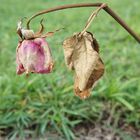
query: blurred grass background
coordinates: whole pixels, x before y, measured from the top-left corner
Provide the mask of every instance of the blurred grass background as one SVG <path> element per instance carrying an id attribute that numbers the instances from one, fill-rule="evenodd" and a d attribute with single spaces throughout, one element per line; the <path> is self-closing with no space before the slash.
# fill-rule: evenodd
<path id="1" fill-rule="evenodd" d="M 140 129 L 140 45 L 116 22 L 108 15 L 105 12 L 101 11 L 98 16 L 89 29 L 99 41 L 101 56 L 104 61 L 106 70 L 105 74 L 93 91 L 91 97 L 88 99 L 83 101 L 74 96 L 73 89 L 73 74 L 65 67 L 62 45 L 63 40 L 67 37 L 70 36 L 75 32 L 79 32 L 83 28 L 88 17 L 94 8 L 87 8 L 71 9 L 55 12 L 39 17 L 32 21 L 31 26 L 35 31 L 38 30 L 41 17 L 45 18 L 45 22 L 46 31 L 52 31 L 63 27 L 66 28 L 53 36 L 47 39 L 51 47 L 54 59 L 55 59 L 55 69 L 50 75 L 37 75 L 33 74 L 27 79 L 25 75 L 17 76 L 15 72 L 16 65 L 15 60 L 15 50 L 18 42 L 18 38 L 16 34 L 16 24 L 19 19 L 25 16 L 29 17 L 33 14 L 41 10 L 61 5 L 84 2 L 97 2 L 96 0 L 88 0 L 84 1 L 74 0 L 70 1 L 66 0 L 57 0 L 53 1 L 45 0 L 25 0 L 21 1 L 17 0 L 0 0 L 0 131 L 1 136 L 6 132 L 7 137 L 9 137 L 14 140 L 18 136 L 23 139 L 29 136 L 43 135 L 48 131 L 55 130 L 67 140 L 74 139 L 74 135 L 72 128 L 79 123 L 87 122 L 88 121 L 93 123 L 100 119 L 102 119 L 104 115 L 104 111 L 107 111 L 115 119 L 122 119 L 127 124 L 133 124 L 136 128 Z M 110 7 L 120 15 L 133 30 L 140 34 L 140 2 L 132 0 L 98 0 L 98 2 L 104 2 L 108 3 Z"/>

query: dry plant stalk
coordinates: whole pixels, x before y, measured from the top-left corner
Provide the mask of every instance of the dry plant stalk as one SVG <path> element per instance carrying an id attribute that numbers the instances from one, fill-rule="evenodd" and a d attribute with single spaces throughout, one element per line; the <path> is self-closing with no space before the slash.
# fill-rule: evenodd
<path id="1" fill-rule="evenodd" d="M 104 73 L 104 65 L 99 55 L 99 48 L 98 44 L 96 40 L 90 32 L 86 32 L 81 36 L 79 36 L 79 33 L 74 35 L 73 36 L 66 39 L 63 44 L 65 59 L 66 64 L 70 70 L 74 70 L 75 71 L 74 86 L 75 95 L 80 97 L 81 99 L 85 99 L 88 97 L 89 97 L 91 89 Z"/>
<path id="2" fill-rule="evenodd" d="M 80 36 L 84 34 L 87 30 L 91 24 L 92 22 L 95 18 L 101 9 L 105 8 L 105 7 L 108 5 L 104 3 L 94 11 L 92 13 L 88 19 L 86 24 L 84 28 L 79 35 Z"/>
<path id="3" fill-rule="evenodd" d="M 73 4 L 60 6 L 52 8 L 38 12 L 30 17 L 28 20 L 26 26 L 27 24 L 27 29 L 30 29 L 30 24 L 33 19 L 41 15 L 46 14 L 51 12 L 55 12 L 55 11 L 67 9 L 71 8 L 75 8 L 88 7 L 99 7 L 105 3 L 79 3 L 77 4 Z M 118 15 L 118 14 L 115 13 L 114 10 L 113 10 L 106 4 L 107 5 L 103 7 L 103 10 L 113 18 L 114 18 L 114 20 L 120 24 L 130 35 L 134 37 L 137 42 L 140 43 L 140 36 L 133 31 Z"/>

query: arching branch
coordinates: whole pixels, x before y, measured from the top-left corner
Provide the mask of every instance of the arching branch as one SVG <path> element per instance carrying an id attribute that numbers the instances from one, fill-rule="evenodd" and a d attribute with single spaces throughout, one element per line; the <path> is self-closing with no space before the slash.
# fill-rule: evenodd
<path id="1" fill-rule="evenodd" d="M 33 19 L 38 16 L 41 15 L 52 12 L 65 9 L 72 8 L 88 7 L 98 7 L 102 5 L 104 3 L 84 3 L 80 4 L 74 4 L 61 6 L 53 8 L 51 8 L 47 10 L 42 11 L 37 13 L 30 18 L 29 19 L 27 22 L 27 29 L 31 28 L 30 27 L 30 25 L 29 27 L 30 23 L 32 20 Z M 129 34 L 135 38 L 136 40 L 136 41 L 140 43 L 140 36 L 139 36 L 125 23 L 112 9 L 108 6 L 104 7 L 103 9 L 111 16 L 124 28 L 125 28 L 125 30 L 129 32 Z"/>

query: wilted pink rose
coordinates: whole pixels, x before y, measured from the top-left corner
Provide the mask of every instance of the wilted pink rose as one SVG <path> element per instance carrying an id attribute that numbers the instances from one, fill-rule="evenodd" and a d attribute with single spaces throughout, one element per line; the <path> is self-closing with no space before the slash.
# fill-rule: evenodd
<path id="1" fill-rule="evenodd" d="M 46 73 L 50 73 L 52 70 L 53 66 L 53 62 L 51 52 L 49 47 L 48 44 L 44 38 L 34 38 L 36 39 L 24 40 L 20 43 L 18 45 L 16 52 L 17 70 L 17 74 L 21 74 L 25 72 L 26 74 L 33 73 L 39 73 L 43 74 Z"/>

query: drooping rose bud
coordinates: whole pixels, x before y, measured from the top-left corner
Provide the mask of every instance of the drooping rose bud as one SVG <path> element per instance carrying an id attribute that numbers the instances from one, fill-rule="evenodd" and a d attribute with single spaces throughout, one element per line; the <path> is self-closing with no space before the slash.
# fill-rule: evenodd
<path id="1" fill-rule="evenodd" d="M 44 38 L 34 38 L 36 39 L 24 40 L 19 43 L 16 51 L 17 69 L 17 74 L 21 74 L 25 72 L 28 76 L 29 73 L 39 73 L 43 74 L 46 73 L 50 73 L 52 70 L 53 66 L 53 62 L 51 52 L 48 44 Z"/>
<path id="2" fill-rule="evenodd" d="M 17 70 L 17 74 L 19 74 L 19 75 L 25 72 L 27 76 L 30 73 L 40 73 L 42 74 L 49 73 L 52 71 L 54 63 L 52 58 L 51 51 L 48 44 L 45 39 L 47 37 L 53 35 L 54 32 L 49 32 L 45 34 L 42 34 L 42 33 L 44 29 L 43 23 L 42 25 L 43 20 L 40 21 L 41 28 L 40 29 L 38 32 L 34 33 L 34 31 L 29 29 L 22 28 L 22 23 L 23 19 L 20 19 L 22 20 L 18 22 L 17 27 L 17 33 L 19 36 L 20 41 L 17 47 L 16 54 Z"/>

